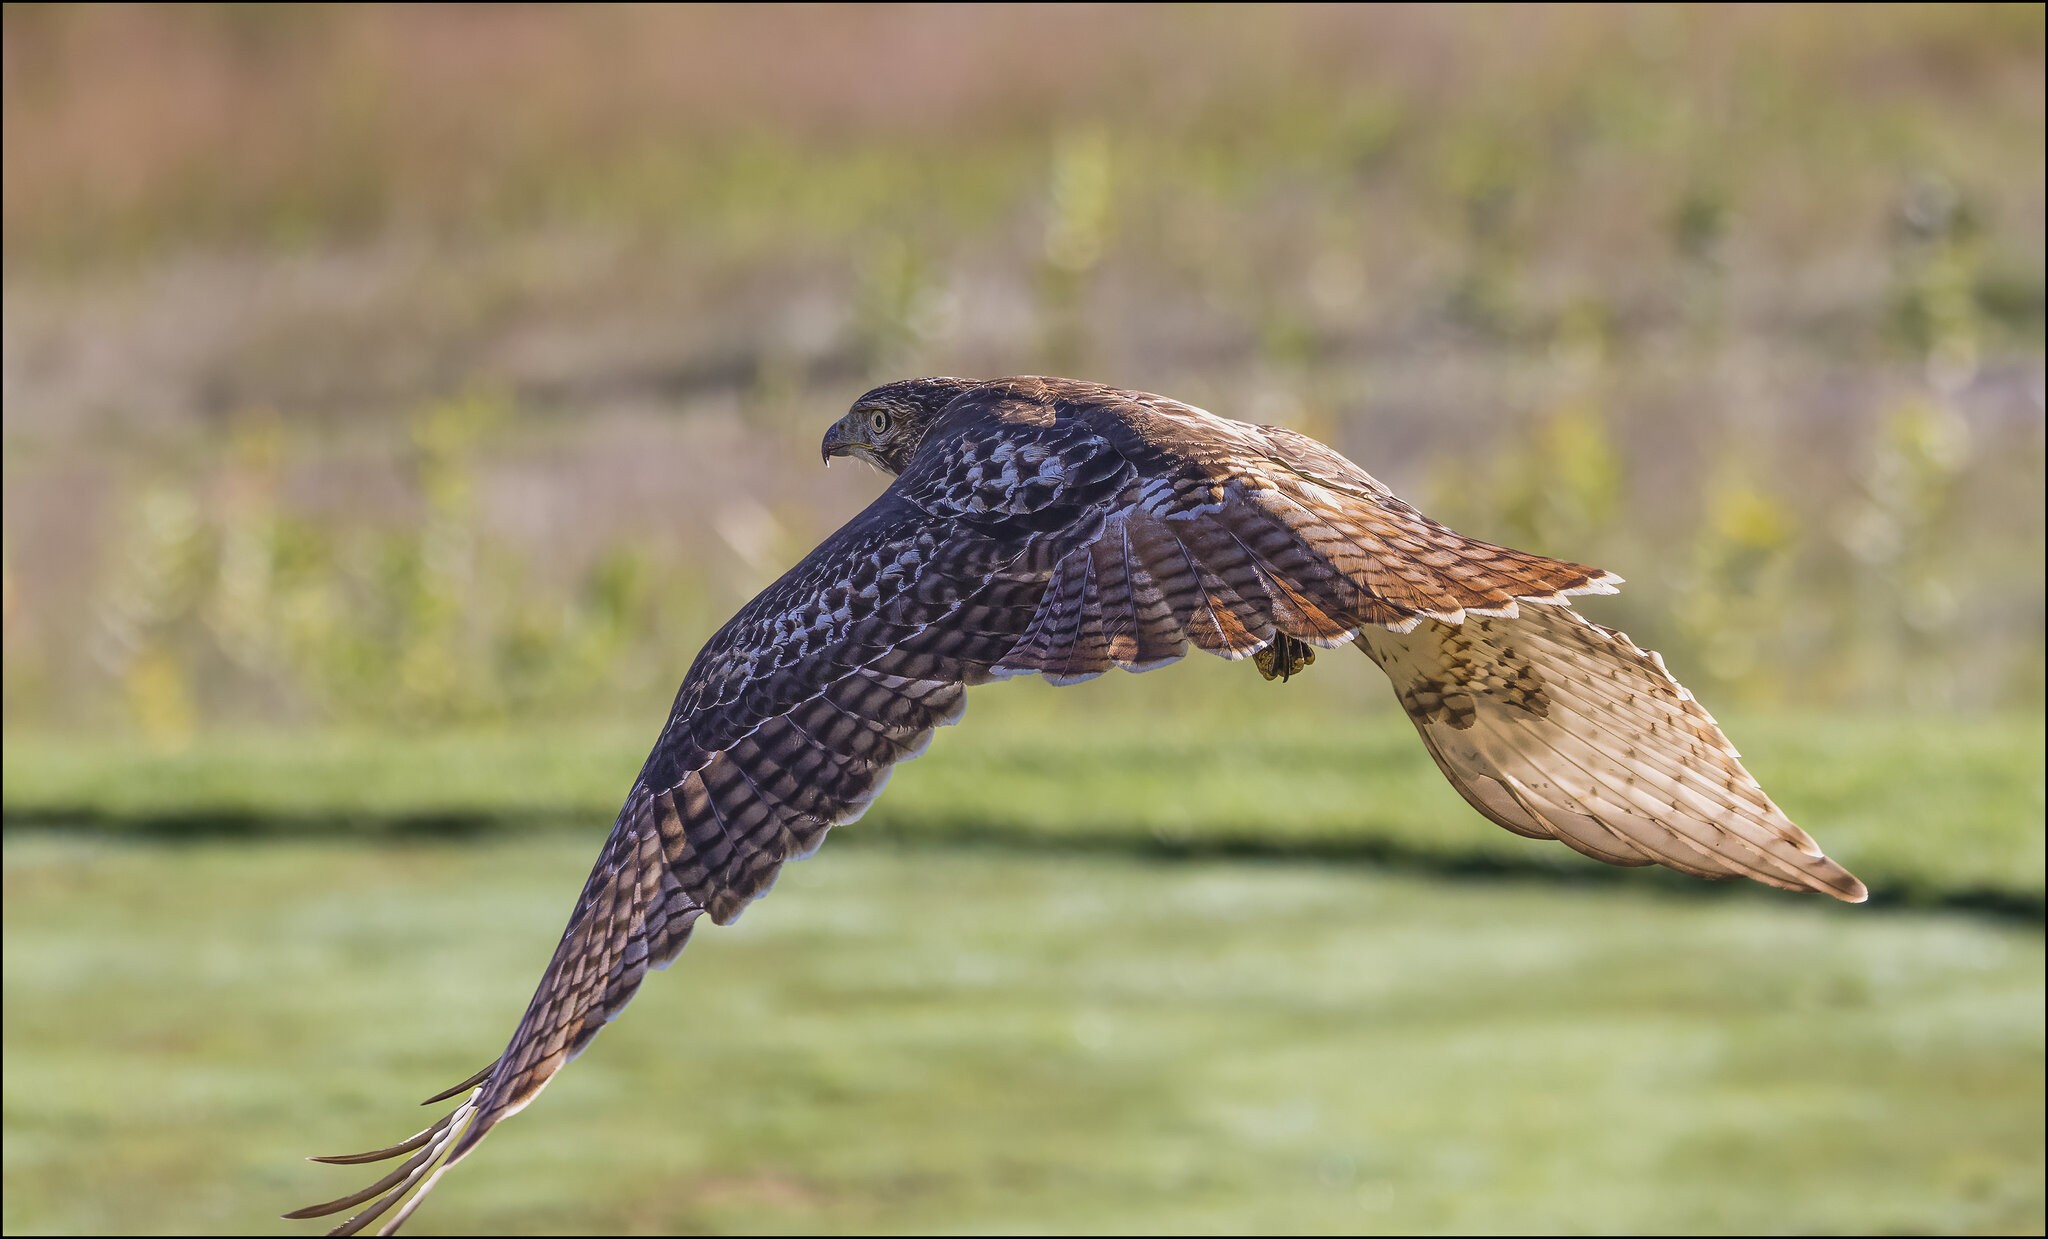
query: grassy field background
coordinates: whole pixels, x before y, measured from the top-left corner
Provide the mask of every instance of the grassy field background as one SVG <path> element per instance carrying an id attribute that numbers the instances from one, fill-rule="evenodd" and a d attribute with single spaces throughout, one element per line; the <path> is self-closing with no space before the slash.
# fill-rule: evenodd
<path id="1" fill-rule="evenodd" d="M 1414 867 L 1441 875 L 1538 872 L 1570 879 L 1660 883 L 1680 893 L 1697 885 L 1680 875 L 1613 870 L 1493 828 L 1471 813 L 1427 758 L 1407 720 L 1389 702 L 1348 716 L 1320 703 L 1303 711 L 1245 667 L 1176 667 L 1169 676 L 1229 673 L 1240 687 L 1203 686 L 1204 705 L 1190 717 L 1120 677 L 1077 689 L 1049 690 L 1034 682 L 975 692 L 971 722 L 938 735 L 928 755 L 901 769 L 877 807 L 834 845 L 866 840 L 1153 857 L 1266 857 Z M 7 820 L 166 842 L 221 836 L 261 838 L 460 836 L 607 828 L 643 756 L 650 726 L 499 730 L 399 739 L 380 734 L 220 736 L 175 754 L 138 754 L 113 766 L 102 751 L 63 741 L 10 741 L 4 752 Z M 2044 867 L 2041 718 L 2020 713 L 1981 719 L 1883 719 L 1820 714 L 1732 719 L 1726 726 L 1771 794 L 1874 890 L 1878 905 L 1937 906 L 2040 917 Z M 1045 708 L 1052 692 L 1084 694 L 1107 717 L 1086 728 Z"/>
<path id="2" fill-rule="evenodd" d="M 1672 900 L 1646 890 L 1509 881 L 1447 884 L 1349 867 L 1282 862 L 1172 864 L 897 848 L 831 849 L 731 930 L 706 934 L 544 1097 L 458 1170 L 417 1221 L 421 1233 L 952 1230 L 1439 1230 L 2028 1233 L 2042 1221 L 2042 941 L 2037 927 L 1942 913 L 1890 917 L 1808 901 Z M 589 841 L 548 837 L 374 848 L 301 840 L 128 844 L 9 832 L 6 847 L 7 1230 L 285 1233 L 272 1214 L 358 1186 L 361 1173 L 305 1165 L 296 1153 L 351 1150 L 410 1132 L 413 1100 L 465 1075 L 504 1038 L 552 941 Z M 174 925 L 177 950 L 151 948 Z"/>
<path id="3" fill-rule="evenodd" d="M 1874 887 L 1866 907 L 1601 865 L 1494 829 L 1456 800 L 1391 707 L 1353 720 L 1215 663 L 1256 687 L 1234 739 L 1209 726 L 1156 727 L 1114 705 L 1092 735 L 1054 726 L 1035 686 L 977 691 L 969 721 L 899 772 L 888 795 L 730 930 L 708 930 L 538 1103 L 452 1176 L 414 1223 L 422 1233 L 1033 1230 L 2029 1232 L 2043 1221 L 2042 750 L 2039 720 L 1778 719 L 1729 724 L 1783 804 Z M 496 1051 L 530 991 L 639 749 L 580 729 L 445 737 L 421 743 L 269 737 L 110 765 L 102 753 L 10 740 L 5 753 L 6 1228 L 10 1231 L 286 1233 L 270 1215 L 354 1187 L 361 1175 L 303 1165 L 294 1155 L 369 1146 L 411 1131 L 412 1104 Z"/>
<path id="4" fill-rule="evenodd" d="M 447 1180 L 417 1230 L 2042 1232 L 2044 726 L 2048 633 L 2048 51 L 2042 6 L 865 6 L 8 4 L 0 13 L 0 690 L 5 942 L 0 1224 L 8 1233 L 299 1232 L 274 1216 L 362 1181 L 297 1156 L 381 1144 L 502 1045 L 692 652 L 730 613 L 881 489 L 868 470 L 817 468 L 818 436 L 867 386 L 912 374 L 1065 373 L 1154 391 L 1322 438 L 1461 533 L 1615 570 L 1629 585 L 1585 609 L 1666 656 L 1792 816 L 1873 888 L 1867 907 L 1600 864 L 1487 826 L 1444 785 L 1366 658 L 1331 655 L 1285 686 L 1211 659 L 1073 688 L 991 687 L 875 807 L 731 930 L 709 930 L 542 1099 Z"/>

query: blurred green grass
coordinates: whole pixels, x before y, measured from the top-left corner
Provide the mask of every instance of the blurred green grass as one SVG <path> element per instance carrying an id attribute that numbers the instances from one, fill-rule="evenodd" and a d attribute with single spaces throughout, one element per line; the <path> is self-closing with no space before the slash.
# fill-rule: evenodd
<path id="1" fill-rule="evenodd" d="M 1118 704 L 1126 676 L 1067 691 L 1027 683 L 975 694 L 969 723 L 940 733 L 926 757 L 900 767 L 875 809 L 835 837 L 844 842 L 890 840 L 1157 855 L 1313 857 L 1453 873 L 1537 871 L 1569 877 L 1712 890 L 1680 875 L 1609 869 L 1557 845 L 1524 840 L 1485 823 L 1448 788 L 1401 715 L 1390 707 L 1356 710 L 1263 683 L 1222 663 L 1183 676 L 1199 708 L 1169 709 L 1174 687 L 1134 697 L 1160 710 L 1148 718 Z M 175 838 L 225 833 L 301 835 L 364 830 L 385 834 L 570 828 L 593 840 L 608 826 L 644 753 L 648 728 L 537 728 L 417 736 L 304 732 L 206 737 L 177 754 L 110 753 L 102 744 L 10 733 L 4 749 L 4 819 Z M 1966 907 L 2039 918 L 2044 888 L 2043 720 L 2038 714 L 1975 717 L 1815 714 L 1738 718 L 1726 726 L 1763 784 L 1794 818 L 1871 886 L 1877 903 Z"/>
<path id="2" fill-rule="evenodd" d="M 1820 901 L 1671 901 L 1649 891 L 1436 882 L 1287 863 L 1185 864 L 834 845 L 732 929 L 708 930 L 541 1100 L 451 1176 L 414 1224 L 419 1233 L 787 1231 L 1108 1231 L 2028 1233 L 2042 1227 L 2042 939 L 2037 931 L 1941 913 L 1888 918 Z M 420 1120 L 412 1101 L 467 1073 L 500 1045 L 527 996 L 591 849 L 566 835 L 368 846 L 321 840 L 145 842 L 12 831 L 5 838 L 5 1230 L 284 1233 L 276 1213 L 354 1187 L 362 1176 L 297 1160 L 395 1139 Z"/>

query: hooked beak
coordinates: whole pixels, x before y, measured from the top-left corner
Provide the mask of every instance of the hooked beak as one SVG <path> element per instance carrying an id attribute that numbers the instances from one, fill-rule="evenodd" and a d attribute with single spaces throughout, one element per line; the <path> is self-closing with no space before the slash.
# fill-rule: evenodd
<path id="1" fill-rule="evenodd" d="M 834 423 L 825 433 L 821 446 L 821 456 L 824 463 L 829 467 L 830 460 L 835 456 L 844 455 L 856 445 L 844 432 L 840 423 Z"/>

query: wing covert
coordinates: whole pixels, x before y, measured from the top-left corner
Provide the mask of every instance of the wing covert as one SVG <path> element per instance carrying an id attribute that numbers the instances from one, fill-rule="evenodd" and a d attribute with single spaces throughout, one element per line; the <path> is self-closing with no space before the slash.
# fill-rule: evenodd
<path id="1" fill-rule="evenodd" d="M 1174 661 L 1191 645 L 1230 659 L 1250 657 L 1282 635 L 1328 649 L 1352 641 L 1367 627 L 1406 631 L 1427 618 L 1455 624 L 1467 614 L 1512 615 L 1524 601 L 1613 591 L 1617 578 L 1600 570 L 1468 539 L 1425 517 L 1340 454 L 1296 432 L 1232 422 L 1162 398 L 1088 387 L 1071 412 L 1133 465 L 1127 486 L 1103 512 L 1100 532 L 1075 542 L 1053 568 L 1042 605 L 996 674 L 1040 673 L 1056 684 L 1086 679 L 1114 667 L 1140 672 Z"/>

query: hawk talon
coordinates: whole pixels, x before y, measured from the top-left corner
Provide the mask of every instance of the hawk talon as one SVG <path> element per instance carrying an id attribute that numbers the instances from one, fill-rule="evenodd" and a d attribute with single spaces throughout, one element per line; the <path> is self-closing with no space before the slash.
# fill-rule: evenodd
<path id="1" fill-rule="evenodd" d="M 1278 679 L 1284 682 L 1315 661 L 1315 648 L 1286 634 L 1277 632 L 1268 645 L 1253 655 L 1253 660 L 1263 677 L 1269 681 Z"/>

